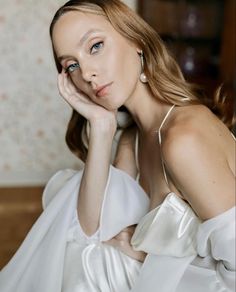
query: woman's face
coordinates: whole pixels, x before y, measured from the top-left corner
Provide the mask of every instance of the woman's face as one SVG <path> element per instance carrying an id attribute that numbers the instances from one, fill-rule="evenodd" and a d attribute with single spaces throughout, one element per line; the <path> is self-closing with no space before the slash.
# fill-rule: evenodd
<path id="1" fill-rule="evenodd" d="M 94 102 L 103 106 L 109 110 L 116 110 L 122 105 L 137 91 L 140 84 L 139 79 L 141 68 L 140 58 L 138 54 L 140 51 L 134 44 L 130 42 L 116 31 L 106 18 L 100 15 L 76 11 L 72 11 L 66 13 L 59 18 L 54 27 L 52 39 L 56 54 L 61 65 L 69 74 L 75 85 L 90 98 Z"/>

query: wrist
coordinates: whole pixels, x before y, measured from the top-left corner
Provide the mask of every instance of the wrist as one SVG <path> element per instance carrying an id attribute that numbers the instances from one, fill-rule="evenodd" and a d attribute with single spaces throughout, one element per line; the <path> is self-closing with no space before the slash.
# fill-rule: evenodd
<path id="1" fill-rule="evenodd" d="M 111 136 L 112 140 L 116 132 L 117 126 L 116 120 L 114 118 L 112 119 L 99 119 L 91 121 L 90 122 L 90 135 L 95 135 L 104 136 L 104 134 L 107 138 Z"/>

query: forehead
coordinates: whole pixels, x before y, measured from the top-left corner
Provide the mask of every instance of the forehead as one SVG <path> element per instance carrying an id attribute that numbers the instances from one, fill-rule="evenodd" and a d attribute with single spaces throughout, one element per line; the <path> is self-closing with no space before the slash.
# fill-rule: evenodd
<path id="1" fill-rule="evenodd" d="M 76 38 L 76 41 L 81 38 L 89 31 L 98 31 L 112 33 L 116 32 L 110 23 L 105 16 L 86 12 L 76 11 L 69 11 L 60 17 L 55 24 L 52 36 L 52 40 L 56 50 L 58 50 L 63 44 L 68 42 Z"/>

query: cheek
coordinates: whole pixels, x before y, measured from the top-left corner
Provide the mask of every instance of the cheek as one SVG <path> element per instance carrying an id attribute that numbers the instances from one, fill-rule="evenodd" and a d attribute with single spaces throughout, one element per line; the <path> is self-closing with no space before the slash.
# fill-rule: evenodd
<path id="1" fill-rule="evenodd" d="M 130 54 L 126 56 L 124 56 L 123 60 L 120 65 L 121 77 L 125 87 L 127 87 L 131 90 L 133 90 L 133 87 L 136 86 L 137 82 L 139 78 L 141 69 L 140 70 L 140 65 L 138 57 L 134 54 Z"/>
<path id="2" fill-rule="evenodd" d="M 85 83 L 80 74 L 80 72 L 74 71 L 76 72 L 72 72 L 74 73 L 70 75 L 70 77 L 73 83 L 77 89 L 83 92 L 88 95 L 90 93 L 88 88 L 88 84 Z"/>
<path id="3" fill-rule="evenodd" d="M 85 85 L 84 80 L 83 82 L 81 78 L 78 73 L 77 75 L 74 71 L 74 73 L 70 75 L 70 77 L 72 81 L 72 82 L 76 88 L 77 89 L 82 92 L 86 95 L 88 95 L 88 97 L 91 93 L 90 91 L 89 93 L 88 86 Z"/>
<path id="4" fill-rule="evenodd" d="M 140 61 L 139 55 L 138 54 L 134 48 L 129 46 L 125 46 L 120 52 L 119 60 L 117 60 L 118 64 L 119 67 L 121 72 L 119 73 L 123 74 L 123 78 L 134 79 L 136 79 L 136 76 L 139 75 L 141 66 Z"/>
<path id="5" fill-rule="evenodd" d="M 72 73 L 74 74 L 70 74 L 70 77 L 74 85 L 79 89 L 81 89 L 82 84 L 82 80 L 79 73 L 77 72 L 79 71 L 75 71 L 75 72 Z"/>

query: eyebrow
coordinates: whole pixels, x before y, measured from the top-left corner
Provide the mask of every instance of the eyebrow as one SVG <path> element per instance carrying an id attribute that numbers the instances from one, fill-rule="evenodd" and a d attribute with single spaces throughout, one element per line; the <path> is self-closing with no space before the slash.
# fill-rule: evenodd
<path id="1" fill-rule="evenodd" d="M 102 32 L 101 30 L 97 29 L 91 29 L 87 31 L 80 40 L 77 45 L 78 47 L 83 45 L 84 43 L 89 37 L 92 33 L 98 32 Z M 63 59 L 70 57 L 72 56 L 67 55 L 63 55 L 57 58 L 60 63 Z"/>

